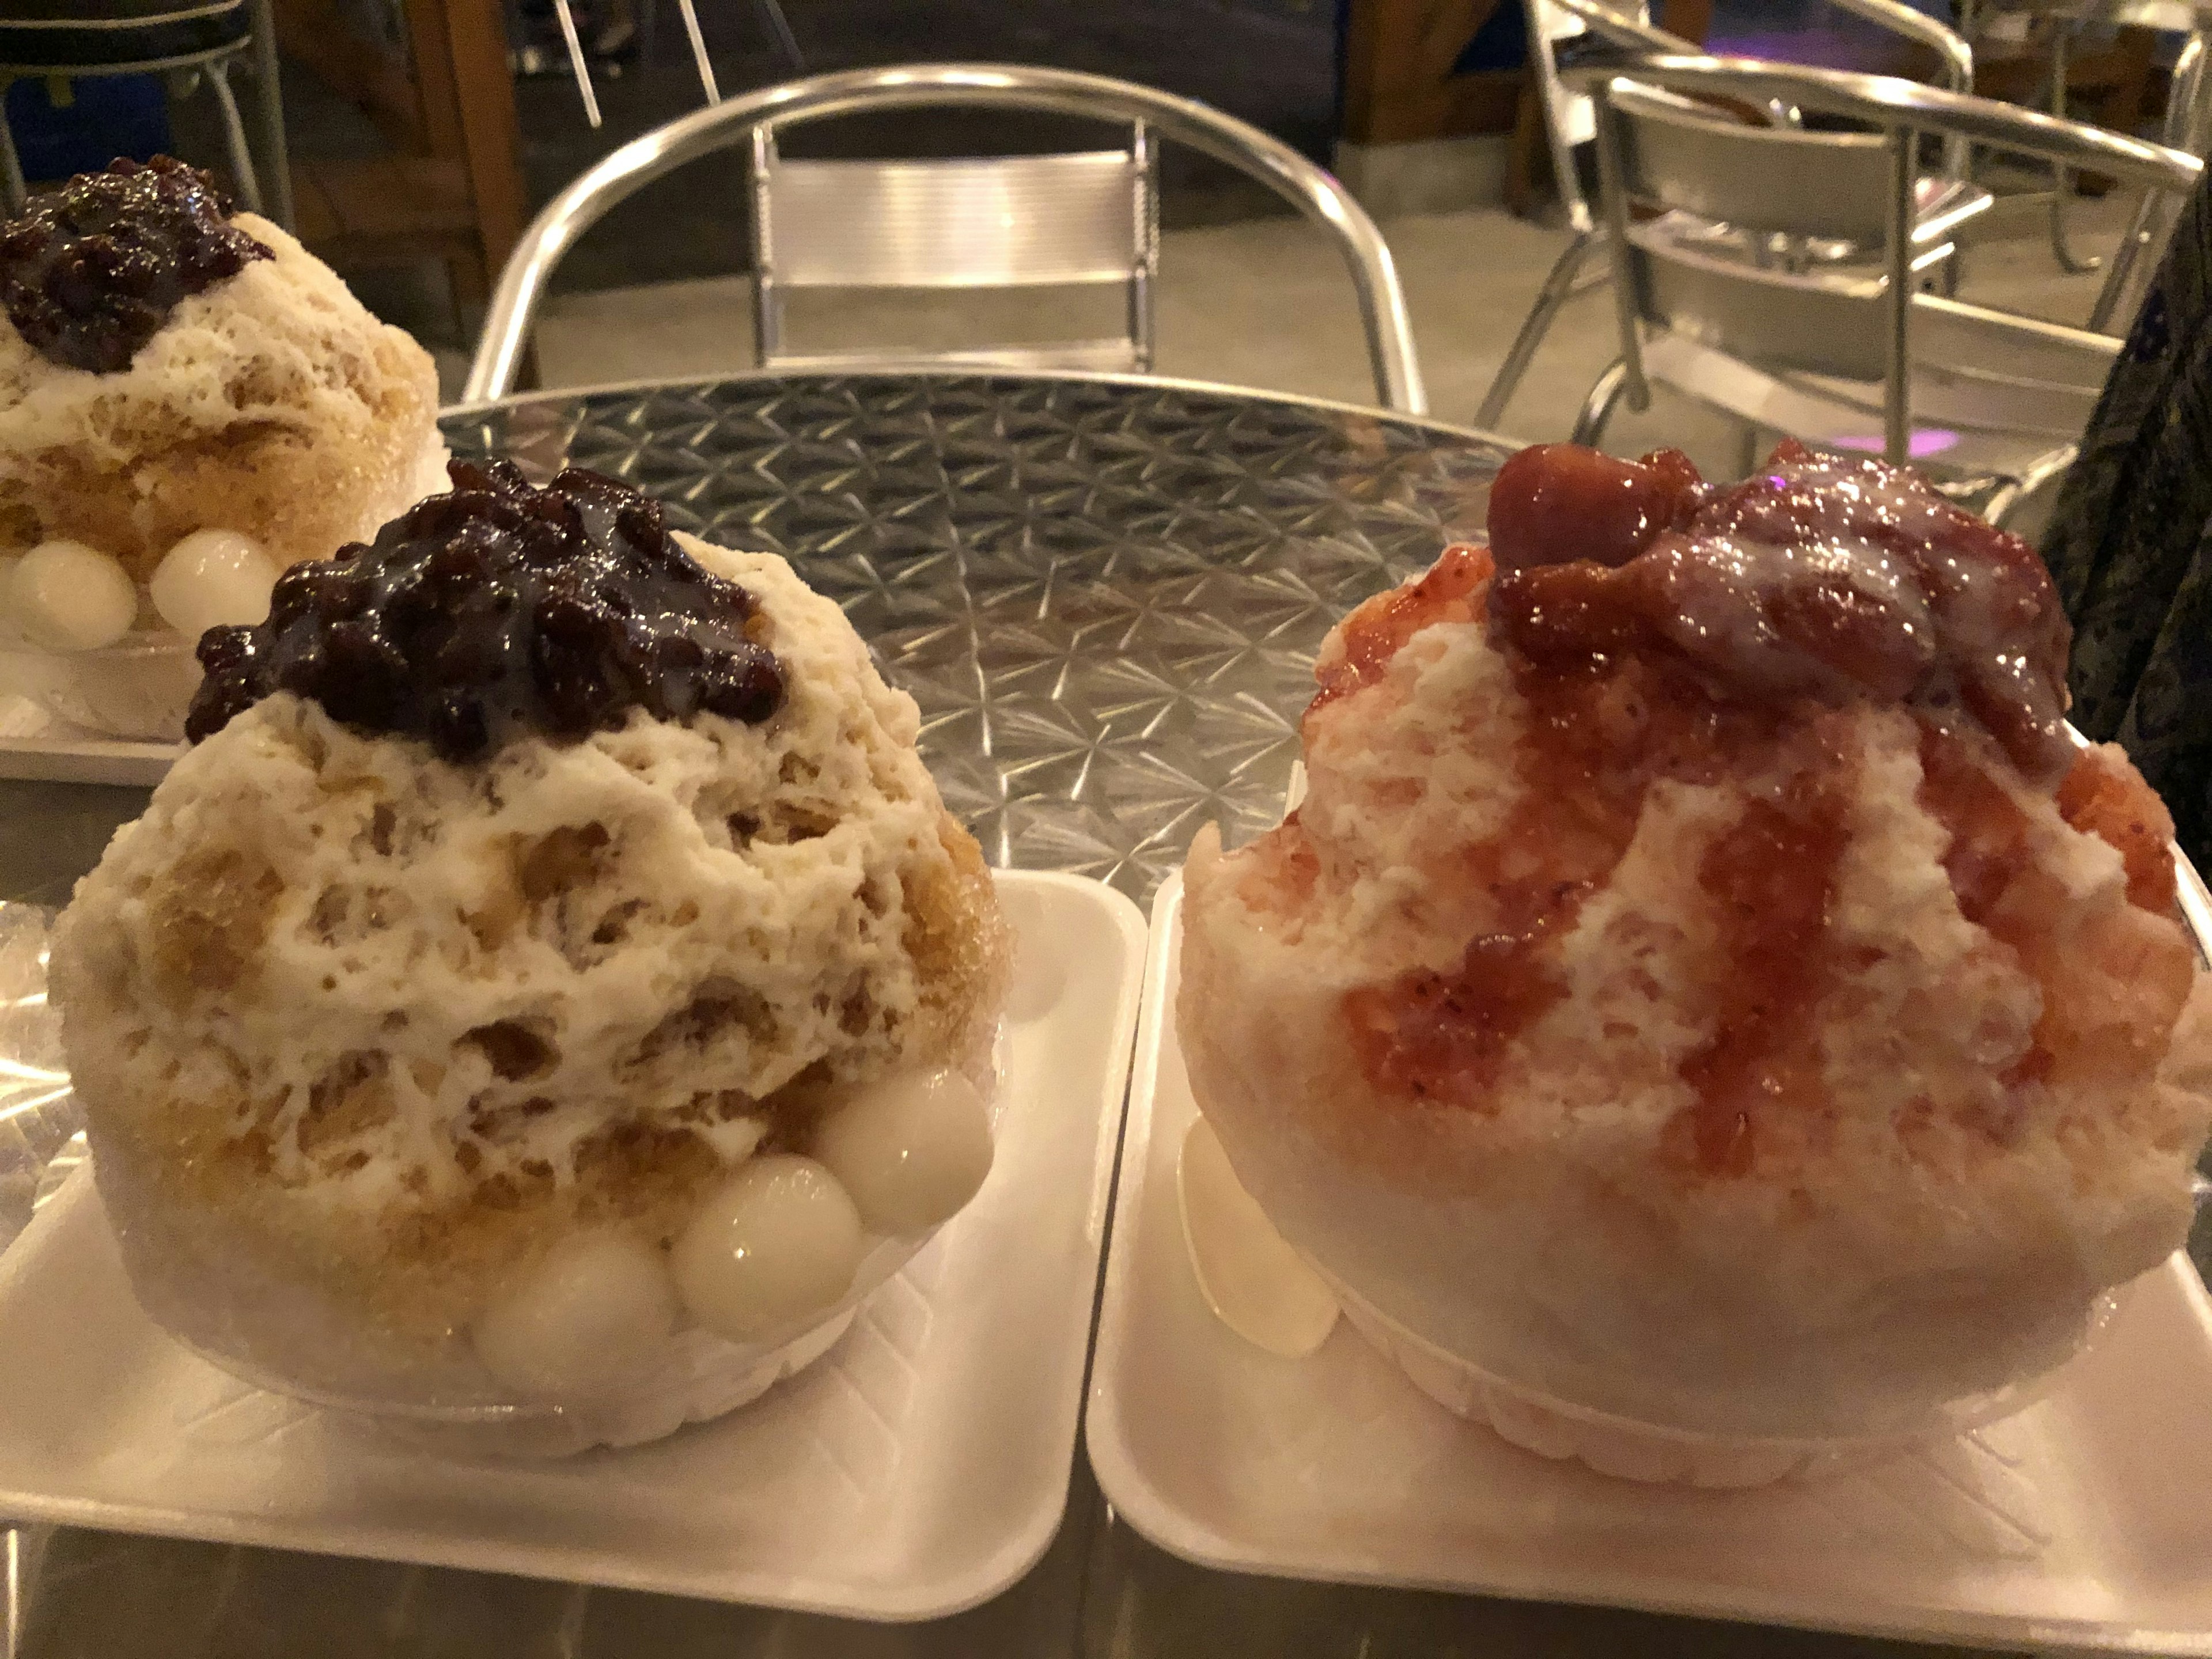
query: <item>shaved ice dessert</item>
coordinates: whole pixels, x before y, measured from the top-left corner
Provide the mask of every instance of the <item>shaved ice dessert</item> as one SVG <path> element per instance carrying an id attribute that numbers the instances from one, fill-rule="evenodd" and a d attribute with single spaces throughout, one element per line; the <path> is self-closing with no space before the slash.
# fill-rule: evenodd
<path id="1" fill-rule="evenodd" d="M 849 1311 L 977 1190 L 991 1166 L 994 1054 L 1010 949 L 988 870 L 917 757 L 915 704 L 884 684 L 844 615 L 769 553 L 729 551 L 664 529 L 659 505 L 613 480 L 573 470 L 536 489 L 510 465 L 453 464 L 453 491 L 420 502 L 366 546 L 286 573 L 264 624 L 210 633 L 188 752 L 77 890 L 55 934 L 51 976 L 101 1194 L 141 1304 L 171 1332 L 240 1374 L 298 1395 L 413 1420 L 510 1429 L 494 1444 L 538 1451 L 643 1439 L 742 1402 L 834 1340 Z"/>
<path id="2" fill-rule="evenodd" d="M 2191 1168 L 2212 1122 L 2212 1003 L 2178 912 L 2168 815 L 2118 748 L 2078 749 L 2063 724 L 2067 623 L 2033 551 L 1948 503 L 1907 470 L 1784 447 L 1738 485 L 1707 486 L 1676 452 L 1627 463 L 1565 445 L 1522 452 L 1496 480 L 1487 545 L 1449 548 L 1428 572 L 1358 607 L 1328 638 L 1302 731 L 1309 793 L 1281 827 L 1233 854 L 1205 832 L 1188 860 L 1179 1024 L 1196 1097 L 1245 1187 L 1418 1382 L 1537 1449 L 1646 1477 L 1738 1482 L 1780 1474 L 1807 1443 L 1901 1437 L 2011 1400 L 2075 1352 L 2108 1292 L 2162 1262 L 2188 1232 Z M 1765 1443 L 1781 1455 L 1700 1464 L 1700 1448 Z"/>
<path id="3" fill-rule="evenodd" d="M 175 738 L 197 677 L 191 647 L 207 627 L 259 621 L 276 574 L 298 561 L 326 558 L 443 483 L 434 366 L 415 340 L 369 314 L 331 270 L 274 223 L 234 210 L 205 174 L 167 157 L 78 176 L 0 227 L 0 642 L 10 684 L 75 722 L 121 736 Z"/>

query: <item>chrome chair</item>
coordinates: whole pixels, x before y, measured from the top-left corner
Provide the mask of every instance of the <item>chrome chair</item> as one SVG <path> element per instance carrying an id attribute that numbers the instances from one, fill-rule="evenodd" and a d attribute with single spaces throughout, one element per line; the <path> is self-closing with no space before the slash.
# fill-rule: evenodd
<path id="1" fill-rule="evenodd" d="M 2038 26 L 2045 33 L 2049 67 L 2042 86 L 2051 113 L 2064 118 L 2068 112 L 2072 55 L 2076 32 L 2086 26 L 2127 26 L 2185 34 L 2184 54 L 2173 70 L 2161 137 L 2167 145 L 2202 154 L 2203 144 L 2177 143 L 2175 128 L 2185 125 L 2197 94 L 2207 29 L 2212 27 L 2212 6 L 2201 0 L 1958 0 L 1959 27 L 1970 36 L 1995 22 L 2016 24 L 2016 38 L 2026 40 Z M 2099 270 L 2104 259 L 2074 252 L 2066 222 L 2068 203 L 2073 192 L 2072 169 L 2054 165 L 2048 209 L 2048 234 L 2054 258 L 2063 271 L 2080 275 Z M 2125 253 L 2135 233 L 2133 228 L 2119 246 Z M 2110 314 L 2106 298 L 2100 295 L 2098 311 Z M 2106 295 L 2117 292 L 2109 270 Z M 2186 66 L 2192 55 L 2198 62 L 2194 70 Z M 2101 325 L 2101 319 L 2093 315 L 2093 326 Z"/>
<path id="2" fill-rule="evenodd" d="M 1921 292 L 1923 275 L 1940 253 L 1915 237 L 1917 149 L 1924 135 L 2112 173 L 2133 186 L 2185 196 L 2203 172 L 2195 157 L 2097 129 L 1896 79 L 1736 60 L 1642 56 L 1565 71 L 1595 98 L 1603 220 L 1612 252 L 1621 356 L 1592 387 L 1574 437 L 1595 443 L 1620 399 L 1644 410 L 1652 384 L 1665 385 L 1741 422 L 1749 434 L 1775 430 L 1824 447 L 1875 450 L 1980 492 L 1994 520 L 2020 514 L 2064 471 L 2121 340 Z M 1690 242 L 1638 212 L 1682 210 L 1762 233 L 1838 239 L 1884 248 L 1881 271 L 1776 269 Z M 1759 101 L 1773 99 L 1852 119 L 1869 131 L 1821 135 L 1745 126 L 1685 108 L 1687 96 Z M 1662 103 L 1650 88 L 1680 95 Z"/>
<path id="3" fill-rule="evenodd" d="M 1150 214 L 1151 146 L 1157 138 L 1187 144 L 1268 185 L 1331 234 L 1348 269 L 1360 309 L 1379 403 L 1396 411 L 1424 413 L 1427 405 L 1401 289 L 1389 251 L 1374 224 L 1337 181 L 1275 138 L 1202 104 L 1128 82 L 1072 71 L 1003 65 L 921 64 L 824 75 L 733 97 L 646 134 L 601 161 L 563 189 L 527 228 L 498 281 L 462 396 L 466 402 L 498 398 L 511 387 L 537 307 L 552 271 L 574 242 L 618 201 L 687 161 L 732 146 L 754 145 L 756 202 L 767 209 L 754 233 L 770 268 L 764 274 L 757 347 L 762 361 L 780 365 L 777 295 L 792 286 L 825 283 L 951 285 L 934 272 L 953 266 L 960 285 L 1066 280 L 1066 270 L 1102 274 L 1111 254 L 1113 279 L 1129 284 L 1129 337 L 1112 343 L 1121 367 L 1148 366 L 1156 236 Z M 958 162 L 800 163 L 777 156 L 773 133 L 796 122 L 861 112 L 948 106 L 1040 111 L 1129 124 L 1137 149 L 1081 157 Z M 827 361 L 879 366 L 1034 361 L 1021 350 L 933 356 L 895 349 Z M 854 165 L 879 170 L 862 195 L 860 174 L 826 171 Z M 1063 234 L 1081 246 L 1080 257 L 1065 259 L 1052 240 Z M 1002 216 L 996 227 L 980 223 L 978 201 Z M 1077 349 L 1105 357 L 1105 343 L 1088 342 Z M 1022 223 L 1023 215 L 1049 210 L 1052 220 Z M 979 239 L 971 249 L 956 245 L 963 233 Z M 1070 164 L 1037 172 L 1037 161 Z"/>
<path id="4" fill-rule="evenodd" d="M 21 212 L 27 190 L 4 107 L 5 93 L 14 81 L 31 79 L 67 80 L 146 74 L 165 75 L 173 96 L 188 96 L 203 77 L 218 102 L 231 167 L 241 204 L 291 229 L 294 216 L 277 75 L 277 52 L 271 0 L 106 0 L 95 6 L 57 4 L 52 0 L 10 0 L 0 12 L 0 191 L 10 216 Z M 268 182 L 264 191 L 228 75 L 243 61 L 254 78 Z"/>
<path id="5" fill-rule="evenodd" d="M 1634 15 L 1589 0 L 1527 0 L 1529 63 L 1544 117 L 1547 143 L 1570 236 L 1482 400 L 1474 424 L 1495 428 L 1559 311 L 1571 300 L 1603 284 L 1606 276 L 1585 276 L 1583 272 L 1601 243 L 1601 230 L 1589 206 L 1576 153 L 1595 137 L 1589 100 L 1559 78 L 1560 52 L 1588 37 L 1630 51 L 1697 56 L 1702 49 L 1647 22 L 1639 6 Z M 1970 156 L 1966 143 L 1947 144 L 1941 169 L 1917 183 L 1917 234 L 1930 247 L 1948 240 L 1965 222 L 1991 207 L 1992 195 L 1966 179 Z M 1832 3 L 1936 52 L 1942 84 L 1952 91 L 1972 92 L 1973 74 L 1972 52 L 1959 33 L 1897 0 L 1831 0 Z M 1866 250 L 1830 241 L 1802 246 L 1790 257 L 1830 263 L 1866 259 Z M 1773 125 L 1802 127 L 1801 112 L 1784 101 L 1760 106 Z M 1944 266 L 1946 282 L 1954 281 L 1956 253 Z"/>
<path id="6" fill-rule="evenodd" d="M 2087 325 L 2094 331 L 2106 331 L 2114 318 L 2132 318 L 2142 305 L 2179 211 L 2179 204 L 2167 191 L 2145 190 L 2112 254 Z M 2212 76 L 2208 76 L 2208 46 L 2205 35 L 2193 33 L 2186 41 L 2174 65 L 2160 141 L 2168 148 L 2202 157 L 2212 144 Z"/>

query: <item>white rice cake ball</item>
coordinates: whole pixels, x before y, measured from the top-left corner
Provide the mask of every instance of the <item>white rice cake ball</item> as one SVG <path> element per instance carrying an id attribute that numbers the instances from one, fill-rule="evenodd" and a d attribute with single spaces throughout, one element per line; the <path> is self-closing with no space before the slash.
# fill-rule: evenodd
<path id="1" fill-rule="evenodd" d="M 698 1323 L 734 1342 L 751 1342 L 793 1327 L 835 1305 L 849 1290 L 868 1244 L 859 1212 L 835 1176 L 812 1158 L 775 1154 L 753 1160 L 703 1204 L 676 1243 L 671 1262 L 684 1304 Z"/>

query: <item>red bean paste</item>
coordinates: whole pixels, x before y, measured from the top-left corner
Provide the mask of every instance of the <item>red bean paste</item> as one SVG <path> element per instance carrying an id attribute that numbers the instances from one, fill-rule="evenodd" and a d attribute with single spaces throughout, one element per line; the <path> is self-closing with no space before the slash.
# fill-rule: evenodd
<path id="1" fill-rule="evenodd" d="M 1694 871 L 1722 929 L 1712 1039 L 1678 1068 L 1696 1098 L 1662 1136 L 1662 1147 L 1685 1172 L 1723 1179 L 1752 1171 L 1764 1149 L 1802 1138 L 1825 1104 L 1815 1007 L 1852 963 L 1827 934 L 1856 762 L 1844 711 L 1863 702 L 1906 708 L 1924 732 L 1923 803 L 1954 835 L 1946 865 L 1965 915 L 2021 951 L 2028 969 L 2057 987 L 2020 884 L 2032 876 L 2025 817 L 1995 779 L 2006 764 L 2056 796 L 2065 819 L 2122 851 L 2135 904 L 2165 915 L 2173 902 L 2169 819 L 2141 780 L 2093 753 L 2078 762 L 2063 725 L 2068 628 L 2044 566 L 2026 544 L 1952 506 L 1910 471 L 1870 459 L 1820 457 L 1785 442 L 1761 473 L 1736 485 L 1707 486 L 1678 451 L 1627 463 L 1568 445 L 1526 449 L 1503 468 L 1491 496 L 1489 547 L 1449 548 L 1425 577 L 1353 612 L 1307 717 L 1382 678 L 1395 654 L 1424 627 L 1485 617 L 1528 712 L 1516 758 L 1524 788 L 1500 833 L 1460 853 L 1465 877 L 1491 897 L 1496 921 L 1449 971 L 1418 970 L 1346 994 L 1345 1017 L 1365 1076 L 1381 1094 L 1416 1103 L 1488 1113 L 1511 1043 L 1565 995 L 1555 944 L 1625 855 L 1653 782 L 1717 783 L 1753 752 L 1792 779 L 1778 798 L 1753 799 L 1710 846 Z M 1295 817 L 1267 860 L 1291 889 L 1310 890 L 1318 863 Z M 2061 1040 L 2042 1029 L 2008 1085 L 2047 1076 Z"/>
<path id="2" fill-rule="evenodd" d="M 249 262 L 273 258 L 270 249 L 227 222 L 234 209 L 207 173 L 166 155 L 145 163 L 119 158 L 101 172 L 76 176 L 58 191 L 35 198 L 23 216 L 0 226 L 0 303 L 24 341 L 54 363 L 100 374 L 120 372 L 166 323 L 178 304 L 239 273 Z"/>
<path id="3" fill-rule="evenodd" d="M 210 629 L 198 647 L 205 674 L 188 714 L 186 736 L 197 744 L 257 702 L 280 690 L 318 701 L 332 718 L 361 730 L 418 736 L 449 761 L 471 762 L 527 733 L 570 739 L 621 725 L 634 708 L 676 721 L 702 712 L 755 724 L 770 718 L 785 696 L 783 668 L 757 635 L 757 601 L 744 587 L 706 572 L 667 533 L 660 505 L 614 478 L 573 468 L 534 489 L 510 462 L 449 465 L 453 491 L 428 498 L 380 531 L 374 544 L 346 546 L 332 560 L 295 565 L 278 579 L 263 624 Z"/>

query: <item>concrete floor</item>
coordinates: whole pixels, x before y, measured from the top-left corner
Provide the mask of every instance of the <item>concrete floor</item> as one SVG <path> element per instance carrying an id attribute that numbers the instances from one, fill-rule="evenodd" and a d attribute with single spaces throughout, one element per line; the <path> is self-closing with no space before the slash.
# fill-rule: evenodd
<path id="1" fill-rule="evenodd" d="M 1164 236 L 1158 306 L 1159 373 L 1364 404 L 1375 400 L 1352 289 L 1328 238 L 1300 220 L 1277 217 L 1172 232 Z M 1402 218 L 1383 227 L 1401 270 L 1434 416 L 1468 423 L 1546 273 L 1566 240 L 1565 232 L 1486 210 Z M 752 366 L 750 280 L 720 277 L 556 295 L 547 305 L 537 337 L 545 385 L 584 386 L 736 371 Z M 1048 292 L 945 300 L 846 291 L 805 295 L 791 315 L 794 349 L 881 344 L 933 347 L 1112 333 L 1118 316 L 1119 289 L 1090 293 Z M 1602 288 L 1569 302 L 1503 420 L 1507 430 L 1534 441 L 1565 437 L 1591 382 L 1618 351 L 1609 292 Z M 2012 215 L 2005 234 L 1970 248 L 1960 297 L 2061 321 L 2083 322 L 2100 278 L 2061 275 L 2034 216 Z M 1726 422 L 1664 396 L 1645 415 L 1617 416 L 1607 447 L 1631 453 L 1666 442 L 1681 445 L 1708 469 L 1731 469 L 1735 437 Z M 2072 222 L 2079 246 L 2106 246 L 2127 209 L 2118 197 L 2079 204 Z"/>

